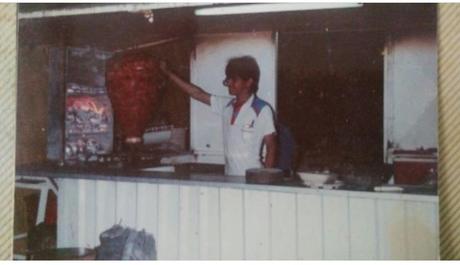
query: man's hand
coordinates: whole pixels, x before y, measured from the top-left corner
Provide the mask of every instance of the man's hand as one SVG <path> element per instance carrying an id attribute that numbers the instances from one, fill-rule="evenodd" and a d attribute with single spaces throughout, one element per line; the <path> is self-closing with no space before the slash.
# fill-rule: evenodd
<path id="1" fill-rule="evenodd" d="M 264 163 L 264 167 L 267 168 L 271 168 L 275 167 L 276 163 L 276 159 L 277 141 L 276 132 L 264 136 L 263 141 L 266 146 L 266 154 Z"/>
<path id="2" fill-rule="evenodd" d="M 159 66 L 160 70 L 165 74 L 168 75 L 170 71 L 169 71 L 167 63 L 164 61 L 160 61 Z"/>

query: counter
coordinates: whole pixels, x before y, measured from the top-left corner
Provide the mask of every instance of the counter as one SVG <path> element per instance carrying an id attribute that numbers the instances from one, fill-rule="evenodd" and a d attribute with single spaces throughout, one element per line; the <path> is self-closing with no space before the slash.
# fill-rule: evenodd
<path id="1" fill-rule="evenodd" d="M 439 246 L 438 197 L 433 195 L 370 192 L 350 189 L 342 190 L 311 189 L 294 182 L 275 185 L 246 184 L 244 178 L 227 177 L 220 173 L 207 172 L 182 174 L 163 172 L 150 172 L 132 170 L 85 168 L 69 168 L 50 165 L 38 165 L 17 168 L 17 176 L 49 176 L 58 183 L 58 247 L 93 247 L 99 244 L 99 234 L 117 222 L 138 229 L 144 229 L 155 236 L 158 259 L 258 259 L 438 259 Z"/>
<path id="2" fill-rule="evenodd" d="M 49 177 L 55 179 L 73 179 L 110 180 L 126 182 L 149 183 L 186 183 L 189 185 L 201 185 L 215 187 L 242 187 L 249 185 L 254 189 L 281 191 L 288 189 L 299 188 L 299 191 L 308 192 L 310 188 L 304 185 L 301 181 L 291 180 L 285 181 L 281 183 L 271 185 L 251 184 L 246 183 L 245 176 L 225 176 L 223 166 L 207 164 L 196 164 L 197 166 L 193 168 L 181 168 L 175 172 L 166 172 L 133 168 L 132 169 L 126 168 L 87 166 L 88 167 L 60 166 L 50 163 L 43 163 L 18 167 L 16 171 L 17 175 Z M 398 185 L 404 188 L 403 194 L 430 195 L 436 196 L 437 192 L 436 187 L 432 186 Z M 334 191 L 374 192 L 373 186 L 346 185 Z M 402 193 L 385 193 L 390 196 Z"/>

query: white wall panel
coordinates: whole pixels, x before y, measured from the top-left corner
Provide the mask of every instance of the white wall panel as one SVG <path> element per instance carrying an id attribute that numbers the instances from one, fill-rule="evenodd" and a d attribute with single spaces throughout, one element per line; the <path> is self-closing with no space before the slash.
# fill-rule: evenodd
<path id="1" fill-rule="evenodd" d="M 199 203 L 199 186 L 184 186 L 180 186 L 180 192 L 179 225 L 179 259 L 188 260 L 195 260 L 199 259 L 200 251 L 200 246 L 199 242 L 200 238 L 199 231 L 199 210 L 200 212 Z"/>
<path id="2" fill-rule="evenodd" d="M 159 222 L 157 247 L 158 253 L 158 259 L 173 260 L 177 260 L 179 257 L 179 230 L 178 232 L 179 224 L 179 186 L 175 185 L 159 185 Z"/>
<path id="3" fill-rule="evenodd" d="M 291 193 L 271 192 L 270 197 L 271 213 L 270 217 L 271 223 L 271 248 L 270 252 L 272 260 L 292 260 L 297 259 L 297 222 L 296 213 L 297 207 L 295 194 Z"/>
<path id="4" fill-rule="evenodd" d="M 118 182 L 116 186 L 116 220 L 123 225 L 128 226 L 135 229 L 137 223 L 136 219 L 137 207 L 137 187 L 136 183 L 122 182 Z"/>
<path id="5" fill-rule="evenodd" d="M 245 258 L 249 260 L 266 260 L 270 258 L 270 220 L 269 197 L 269 192 L 265 191 L 244 190 L 244 216 L 245 254 Z"/>
<path id="6" fill-rule="evenodd" d="M 354 260 L 362 259 L 365 260 L 374 260 L 378 258 L 378 241 L 376 229 L 377 227 L 377 214 L 375 205 L 376 201 L 374 199 L 360 198 L 350 198 L 350 258 Z"/>
<path id="7" fill-rule="evenodd" d="M 95 185 L 96 187 L 96 199 L 95 203 L 97 208 L 96 215 L 96 224 L 95 222 L 96 230 L 97 235 L 108 229 L 117 223 L 116 216 L 116 193 L 115 195 L 116 187 L 116 183 L 108 181 L 96 181 Z"/>
<path id="8" fill-rule="evenodd" d="M 146 232 L 152 234 L 156 242 L 157 241 L 159 212 L 158 211 L 158 193 L 159 185 L 155 184 L 146 184 L 138 183 L 137 186 L 137 215 L 136 222 L 137 220 L 136 228 L 140 230 L 145 229 Z"/>
<path id="9" fill-rule="evenodd" d="M 226 260 L 241 260 L 245 258 L 244 251 L 245 248 L 244 244 L 243 211 L 243 191 L 239 189 L 222 188 L 220 192 L 220 217 L 221 223 L 220 227 L 221 241 L 221 259 Z"/>
<path id="10" fill-rule="evenodd" d="M 66 232 L 66 226 L 70 225 L 71 222 L 67 221 L 67 217 L 68 213 L 66 211 L 66 200 L 70 198 L 70 194 L 64 196 L 63 192 L 68 182 L 58 179 L 56 182 L 59 188 L 59 193 L 57 197 L 57 210 L 59 214 L 59 216 L 57 222 L 57 235 L 56 242 L 58 247 L 65 247 L 66 242 L 69 242 L 68 238 L 65 238 L 70 234 Z"/>
<path id="11" fill-rule="evenodd" d="M 305 190 L 309 192 L 283 192 L 243 188 L 203 187 L 192 185 L 133 183 L 118 183 L 110 181 L 75 180 L 59 180 L 58 213 L 58 247 L 93 247 L 99 244 L 98 238 L 101 233 L 123 218 L 123 224 L 152 233 L 155 237 L 158 259 L 214 260 L 271 259 L 280 260 L 299 259 L 437 259 L 439 251 L 437 201 L 430 198 L 411 195 L 343 192 L 332 193 L 319 190 Z M 129 224 L 125 222 L 128 213 L 134 215 Z"/>
<path id="12" fill-rule="evenodd" d="M 220 192 L 218 188 L 201 187 L 200 192 L 200 254 L 200 258 L 206 260 L 216 260 L 220 259 L 220 247 L 221 243 L 220 236 Z"/>
<path id="13" fill-rule="evenodd" d="M 75 217 L 81 227 L 78 227 L 80 228 L 74 230 L 76 235 L 76 242 L 78 242 L 78 245 L 83 245 L 85 246 L 90 244 L 87 240 L 86 235 L 86 226 L 91 224 L 91 220 L 87 220 L 87 218 L 91 216 L 90 215 L 87 211 L 86 204 L 86 189 L 85 184 L 86 180 L 82 179 L 78 179 L 80 180 L 77 180 L 76 184 L 77 185 L 72 188 L 76 188 L 78 192 L 78 203 L 81 207 L 77 208 L 76 211 L 77 215 Z"/>
<path id="14" fill-rule="evenodd" d="M 377 206 L 379 227 L 378 227 L 379 249 L 379 259 L 407 259 L 407 243 L 406 239 L 405 212 L 405 208 L 404 201 L 398 200 L 379 200 Z"/>
<path id="15" fill-rule="evenodd" d="M 438 147 L 437 132 L 438 115 L 437 94 L 437 51 L 436 34 L 430 33 L 410 33 L 403 36 L 394 36 L 386 45 L 385 56 L 384 87 L 384 144 L 386 145 L 388 141 L 403 149 L 434 148 Z"/>
<path id="16" fill-rule="evenodd" d="M 58 215 L 57 234 L 57 246 L 62 248 L 67 247 L 77 247 L 80 245 L 78 241 L 78 229 L 82 224 L 74 220 L 78 220 L 79 205 L 78 204 L 78 189 L 76 189 L 78 181 L 76 180 L 60 180 L 58 183 L 59 187 L 58 196 L 58 209 L 59 217 Z"/>
<path id="17" fill-rule="evenodd" d="M 93 181 L 84 180 L 82 184 L 85 190 L 84 202 L 84 206 L 85 210 L 84 217 L 86 223 L 84 232 L 85 234 L 84 236 L 86 245 L 90 247 L 94 247 L 99 244 L 99 240 L 98 235 L 96 232 L 96 225 L 97 221 L 96 216 L 97 209 L 96 200 L 96 190 L 97 192 L 96 186 Z"/>
<path id="18" fill-rule="evenodd" d="M 323 232 L 324 244 L 324 258 L 337 260 L 349 259 L 350 243 L 349 217 L 348 202 L 348 198 L 345 196 L 323 196 L 323 218 L 324 228 Z"/>
<path id="19" fill-rule="evenodd" d="M 298 243 L 297 250 L 299 259 L 314 260 L 323 259 L 323 225 L 322 202 L 321 195 L 315 195 L 297 194 L 297 203 L 298 207 L 297 214 Z"/>
<path id="20" fill-rule="evenodd" d="M 428 206 L 426 203 L 414 202 L 406 202 L 407 219 L 406 217 L 407 237 L 408 259 L 414 260 L 415 259 L 428 260 L 433 258 L 439 256 L 438 240 L 432 240 L 432 238 L 438 238 L 437 223 L 436 217 L 432 215 L 437 209 L 434 204 Z"/>

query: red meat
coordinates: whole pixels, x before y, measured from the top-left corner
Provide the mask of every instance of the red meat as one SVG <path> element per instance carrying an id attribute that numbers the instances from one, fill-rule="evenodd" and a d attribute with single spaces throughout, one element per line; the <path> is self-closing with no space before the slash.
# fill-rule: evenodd
<path id="1" fill-rule="evenodd" d="M 158 103 L 158 96 L 163 82 L 163 78 L 158 65 L 152 58 L 144 54 L 132 54 L 119 57 L 115 57 L 110 60 L 107 65 L 107 87 L 114 111 L 115 118 L 115 122 L 119 131 L 124 139 L 136 137 L 141 139 L 147 124 L 151 121 L 155 105 Z"/>

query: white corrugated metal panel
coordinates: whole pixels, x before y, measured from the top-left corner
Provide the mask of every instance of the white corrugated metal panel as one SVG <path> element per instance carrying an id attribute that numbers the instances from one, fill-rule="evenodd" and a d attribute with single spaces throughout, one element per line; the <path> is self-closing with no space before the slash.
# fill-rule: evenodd
<path id="1" fill-rule="evenodd" d="M 293 260 L 297 259 L 297 237 L 296 198 L 295 194 L 285 193 L 276 193 L 270 192 L 270 203 L 271 209 L 270 213 L 271 227 L 270 238 L 271 242 L 270 247 L 270 258 L 274 260 Z"/>
<path id="2" fill-rule="evenodd" d="M 380 259 L 407 259 L 407 253 L 406 249 L 407 245 L 406 236 L 405 209 L 404 201 L 394 200 L 379 200 L 377 206 L 379 226 L 378 227 L 379 235 L 378 233 L 380 251 L 379 256 Z"/>
<path id="3" fill-rule="evenodd" d="M 137 209 L 136 217 L 137 222 L 136 229 L 145 229 L 149 233 L 153 235 L 158 235 L 158 223 L 159 217 L 158 204 L 159 194 L 158 190 L 160 185 L 155 184 L 147 185 L 138 183 L 137 192 Z"/>
<path id="4" fill-rule="evenodd" d="M 333 260 L 350 259 L 350 240 L 348 199 L 349 198 L 342 196 L 323 196 L 323 225 L 324 255 L 324 259 Z"/>
<path id="5" fill-rule="evenodd" d="M 323 259 L 324 255 L 323 222 L 323 214 L 322 199 L 320 195 L 311 195 L 299 194 L 297 197 L 297 212 L 298 222 L 297 229 L 298 243 L 297 250 L 299 259 Z"/>
<path id="6" fill-rule="evenodd" d="M 178 228 L 180 223 L 179 220 L 179 204 L 180 200 L 179 187 L 178 185 L 159 185 L 159 221 L 158 234 L 156 235 L 157 243 L 158 259 L 171 260 L 177 260 L 179 257 L 179 233 Z"/>
<path id="7" fill-rule="evenodd" d="M 96 216 L 96 220 L 95 224 L 97 237 L 103 232 L 118 222 L 116 218 L 116 187 L 117 183 L 109 181 L 95 181 L 96 191 L 95 201 L 94 202 L 97 207 Z M 98 239 L 97 244 L 100 243 Z"/>
<path id="8" fill-rule="evenodd" d="M 376 231 L 377 227 L 377 214 L 375 205 L 376 201 L 375 199 L 349 198 L 350 229 L 349 236 L 350 234 L 350 258 L 354 260 L 374 260 L 378 258 L 378 240 Z"/>
<path id="9" fill-rule="evenodd" d="M 223 188 L 220 192 L 220 222 L 221 245 L 221 259 L 228 260 L 241 260 L 245 258 L 244 249 L 245 251 L 244 240 L 244 224 L 243 191 L 236 189 L 231 189 Z"/>
<path id="10" fill-rule="evenodd" d="M 84 200 L 84 207 L 85 211 L 81 214 L 85 217 L 81 219 L 85 220 L 84 233 L 84 242 L 88 242 L 88 244 L 93 245 L 98 245 L 99 242 L 98 235 L 96 232 L 97 214 L 96 193 L 97 187 L 96 183 L 89 181 L 83 180 L 81 184 L 83 189 L 85 190 L 84 195 L 85 193 Z"/>
<path id="11" fill-rule="evenodd" d="M 439 241 L 437 240 L 438 236 L 437 218 L 435 212 L 436 214 L 439 208 L 434 205 L 426 205 L 425 203 L 415 202 L 406 202 L 406 226 L 408 259 L 415 260 L 415 259 L 428 260 L 439 255 Z"/>
<path id="12" fill-rule="evenodd" d="M 118 223 L 131 227 L 136 227 L 136 222 L 137 204 L 136 197 L 137 191 L 137 187 L 136 183 L 122 182 L 117 182 L 116 189 L 116 219 Z"/>
<path id="13" fill-rule="evenodd" d="M 200 251 L 200 246 L 199 242 L 200 238 L 199 231 L 199 216 L 200 208 L 199 210 L 200 203 L 199 190 L 200 186 L 180 186 L 180 192 L 179 225 L 179 259 L 186 260 L 195 260 L 199 259 Z"/>
<path id="14" fill-rule="evenodd" d="M 258 185 L 246 185 L 239 188 L 217 187 L 203 187 L 199 185 L 143 183 L 127 183 L 107 181 L 77 180 L 59 180 L 58 213 L 58 247 L 93 247 L 99 244 L 99 234 L 121 220 L 123 224 L 148 231 L 154 235 L 159 259 L 187 260 L 204 259 L 237 259 L 279 260 L 294 259 L 437 259 L 439 251 L 437 201 L 423 196 L 390 195 L 377 193 L 338 192 L 292 188 L 285 191 L 254 189 Z"/>
<path id="15" fill-rule="evenodd" d="M 270 259 L 270 224 L 269 193 L 265 191 L 260 191 L 244 190 L 244 225 L 245 255 L 245 259 L 252 260 L 265 260 Z"/>
<path id="16" fill-rule="evenodd" d="M 221 240 L 220 229 L 221 220 L 220 209 L 220 192 L 218 188 L 201 187 L 200 192 L 200 206 L 199 210 L 200 220 L 200 258 L 207 260 L 216 260 L 220 259 Z"/>
<path id="17" fill-rule="evenodd" d="M 84 212 L 84 208 L 80 201 L 81 187 L 78 186 L 81 181 L 77 180 L 63 180 L 59 182 L 58 210 L 59 216 L 58 215 L 57 236 L 57 243 L 59 247 L 77 247 L 83 244 L 83 240 L 80 235 L 81 230 L 85 228 L 85 224 L 84 219 L 79 216 Z M 65 193 L 65 196 L 60 195 Z"/>

